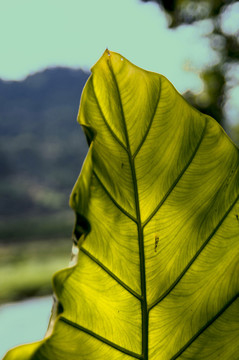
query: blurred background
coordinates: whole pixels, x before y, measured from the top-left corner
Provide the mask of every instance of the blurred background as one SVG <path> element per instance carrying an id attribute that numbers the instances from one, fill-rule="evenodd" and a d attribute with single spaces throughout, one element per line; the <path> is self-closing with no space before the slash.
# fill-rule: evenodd
<path id="1" fill-rule="evenodd" d="M 239 1 L 215 0 L 154 0 L 70 0 L 66 2 L 53 0 L 12 0 L 7 2 L 0 0 L 0 41 L 1 45 L 0 68 L 0 357 L 11 346 L 41 338 L 46 330 L 51 306 L 51 299 L 43 296 L 51 294 L 51 280 L 53 273 L 68 265 L 72 246 L 71 235 L 75 217 L 68 205 L 69 195 L 80 171 L 87 149 L 85 138 L 76 120 L 81 93 L 93 65 L 107 48 L 120 53 L 137 65 L 151 71 L 159 72 L 168 78 L 185 98 L 201 111 L 210 115 L 218 121 L 238 146 L 239 138 Z"/>

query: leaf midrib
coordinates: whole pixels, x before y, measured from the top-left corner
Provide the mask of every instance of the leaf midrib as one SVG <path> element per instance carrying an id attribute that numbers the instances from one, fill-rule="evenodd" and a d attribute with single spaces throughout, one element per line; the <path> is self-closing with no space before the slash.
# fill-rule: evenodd
<path id="1" fill-rule="evenodd" d="M 130 165 L 134 190 L 136 213 L 138 237 L 139 246 L 140 266 L 141 290 L 141 297 L 142 295 L 141 304 L 142 326 L 142 355 L 144 360 L 148 360 L 148 310 L 146 292 L 146 287 L 145 264 L 144 245 L 143 230 L 141 224 L 141 219 L 139 201 L 138 191 L 138 187 L 135 169 L 134 159 L 132 155 L 130 146 L 129 139 L 122 101 L 118 85 L 113 69 L 110 56 L 107 60 L 108 66 L 112 76 L 118 94 L 120 105 L 121 112 L 125 134 L 127 149 L 128 156 Z"/>

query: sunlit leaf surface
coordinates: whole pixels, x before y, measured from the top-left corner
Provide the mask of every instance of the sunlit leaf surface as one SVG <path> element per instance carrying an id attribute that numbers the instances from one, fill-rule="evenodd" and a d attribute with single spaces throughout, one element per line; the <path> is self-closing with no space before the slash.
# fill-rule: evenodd
<path id="1" fill-rule="evenodd" d="M 78 241 L 79 255 L 76 265 L 57 273 L 54 278 L 54 290 L 64 311 L 56 318 L 53 332 L 40 343 L 31 347 L 25 346 L 12 351 L 6 356 L 6 360 L 20 359 L 45 360 L 126 360 L 138 359 L 151 360 L 208 360 L 237 360 L 239 352 L 239 265 L 239 204 L 238 200 L 239 174 L 239 155 L 238 150 L 214 119 L 200 113 L 188 105 L 165 77 L 138 68 L 120 55 L 107 50 L 92 69 L 92 75 L 87 82 L 82 96 L 78 120 L 85 130 L 90 146 L 81 174 L 73 190 L 70 202 L 77 215 L 74 233 Z"/>

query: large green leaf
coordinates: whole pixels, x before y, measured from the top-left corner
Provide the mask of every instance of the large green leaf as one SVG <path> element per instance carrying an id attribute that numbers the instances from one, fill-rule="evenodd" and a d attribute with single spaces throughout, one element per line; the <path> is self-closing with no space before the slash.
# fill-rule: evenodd
<path id="1" fill-rule="evenodd" d="M 81 173 L 72 193 L 70 202 L 77 215 L 74 233 L 78 243 L 74 248 L 74 254 L 79 247 L 79 255 L 75 265 L 56 274 L 54 278 L 54 289 L 63 311 L 55 317 L 53 329 L 42 342 L 13 350 L 6 356 L 6 360 L 20 359 L 45 360 L 131 360 L 208 359 L 237 360 L 239 355 L 239 302 L 238 298 L 239 280 L 238 256 L 239 252 L 239 204 L 238 200 L 239 174 L 239 152 L 216 121 L 190 107 L 166 78 L 158 74 L 145 71 L 137 67 L 117 53 L 106 51 L 94 67 L 82 95 L 79 118 L 91 145 Z"/>

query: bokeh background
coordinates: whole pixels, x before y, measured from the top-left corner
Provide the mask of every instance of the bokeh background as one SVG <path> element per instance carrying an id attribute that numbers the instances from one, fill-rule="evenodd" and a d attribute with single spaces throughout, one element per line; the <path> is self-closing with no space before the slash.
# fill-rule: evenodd
<path id="1" fill-rule="evenodd" d="M 81 93 L 93 65 L 107 48 L 120 53 L 137 65 L 151 71 L 159 72 L 168 78 L 185 98 L 201 111 L 214 117 L 238 146 L 239 139 L 239 1 L 215 0 L 143 0 L 70 0 L 66 1 L 46 0 L 14 0 L 8 1 L 0 0 L 0 205 L 0 358 L 8 347 L 43 336 L 50 312 L 51 300 L 39 297 L 51 294 L 51 278 L 54 272 L 66 266 L 69 262 L 72 242 L 71 235 L 75 217 L 68 205 L 69 195 L 80 171 L 87 149 L 85 138 L 76 120 Z M 16 303 L 28 298 L 27 302 Z"/>

